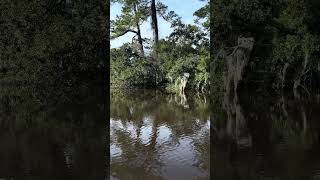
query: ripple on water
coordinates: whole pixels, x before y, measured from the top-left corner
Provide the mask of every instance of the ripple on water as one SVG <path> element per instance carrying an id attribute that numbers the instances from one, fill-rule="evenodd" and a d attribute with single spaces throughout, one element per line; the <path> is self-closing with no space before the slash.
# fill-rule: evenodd
<path id="1" fill-rule="evenodd" d="M 195 153 L 193 145 L 193 140 L 189 137 L 181 137 L 175 145 L 172 145 L 166 146 L 161 149 L 160 148 L 161 153 L 160 157 L 163 162 L 167 165 L 176 166 L 193 165 L 195 162 Z"/>
<path id="2" fill-rule="evenodd" d="M 111 145 L 110 150 L 112 158 L 111 169 L 113 178 L 125 179 L 129 177 L 129 179 L 203 179 L 208 179 L 208 169 L 200 167 L 204 159 L 209 157 L 204 153 L 210 149 L 205 145 L 208 140 L 210 125 L 208 119 L 208 115 L 205 119 L 192 109 L 193 105 L 189 110 L 182 109 L 178 106 L 170 105 L 158 98 L 156 103 L 147 99 L 139 99 L 136 103 L 134 109 L 130 110 L 130 116 L 123 119 L 111 119 Z M 142 106 L 141 103 L 147 104 Z M 127 105 L 124 109 L 128 109 Z"/>
<path id="3" fill-rule="evenodd" d="M 165 125 L 163 125 L 157 128 L 157 130 L 158 134 L 156 135 L 158 136 L 157 139 L 157 145 L 161 145 L 161 144 L 169 141 L 172 133 L 170 129 L 171 128 L 169 128 Z"/>
<path id="4" fill-rule="evenodd" d="M 143 126 L 141 129 L 140 138 L 141 143 L 145 145 L 146 146 L 150 144 L 151 143 L 152 131 L 152 126 L 150 125 L 145 125 L 147 126 Z"/>
<path id="5" fill-rule="evenodd" d="M 122 155 L 122 151 L 121 147 L 118 146 L 120 145 L 115 144 L 111 144 L 110 147 L 110 154 L 112 158 L 116 158 L 121 156 Z"/>

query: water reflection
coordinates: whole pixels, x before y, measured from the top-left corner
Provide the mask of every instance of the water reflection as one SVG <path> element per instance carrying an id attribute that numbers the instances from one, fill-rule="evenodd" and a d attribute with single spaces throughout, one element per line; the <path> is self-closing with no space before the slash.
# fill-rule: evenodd
<path id="1" fill-rule="evenodd" d="M 189 96 L 179 97 L 172 95 L 166 95 L 157 91 L 139 91 L 123 94 L 113 93 L 111 96 L 110 143 L 111 165 L 111 179 L 209 179 L 209 130 L 210 126 L 208 105 L 203 97 Z"/>
<path id="2" fill-rule="evenodd" d="M 320 146 L 319 141 L 320 123 L 319 118 L 320 113 L 319 98 L 316 96 L 305 97 L 293 96 L 274 97 L 270 96 L 258 95 L 254 97 L 247 94 L 242 94 L 238 97 L 228 98 L 223 101 L 212 101 L 212 119 L 211 123 L 212 137 L 211 141 L 212 145 L 211 151 L 212 155 L 211 164 L 213 179 L 235 180 L 239 180 L 243 179 L 248 180 L 264 179 L 285 180 L 291 179 L 296 180 L 315 179 L 319 179 L 320 175 Z"/>
<path id="3" fill-rule="evenodd" d="M 82 94 L 72 94 L 66 95 L 66 100 L 61 96 L 48 98 L 40 95 L 48 92 L 37 92 L 31 87 L 5 87 L 1 86 L 0 92 L 0 179 L 11 180 L 26 180 L 30 179 L 35 180 L 70 180 L 74 179 L 81 180 L 101 180 L 106 179 L 107 167 L 106 133 L 107 131 L 105 123 L 105 100 L 101 100 L 101 88 L 82 89 Z"/>

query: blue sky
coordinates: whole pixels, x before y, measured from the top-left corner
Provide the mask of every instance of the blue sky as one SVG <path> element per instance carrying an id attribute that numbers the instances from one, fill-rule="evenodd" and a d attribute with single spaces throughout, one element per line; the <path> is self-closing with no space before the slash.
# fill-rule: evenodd
<path id="1" fill-rule="evenodd" d="M 168 6 L 168 10 L 170 11 L 172 10 L 179 15 L 182 19 L 183 23 L 192 24 L 195 18 L 193 15 L 194 12 L 205 5 L 207 1 L 193 0 L 161 0 L 162 3 Z M 164 38 L 169 35 L 172 31 L 171 27 L 170 29 L 170 24 L 162 19 L 163 18 L 158 17 L 159 34 L 160 38 Z M 127 42 L 131 42 L 133 35 L 132 33 L 127 33 L 127 34 L 123 36 L 113 40 L 111 40 L 111 48 L 116 48 Z M 142 34 L 143 38 L 151 38 L 152 36 L 152 32 L 150 24 L 150 22 L 145 22 L 141 27 Z M 110 10 L 111 20 L 114 20 L 116 16 L 120 14 L 121 12 L 121 6 L 118 4 L 112 4 Z"/>

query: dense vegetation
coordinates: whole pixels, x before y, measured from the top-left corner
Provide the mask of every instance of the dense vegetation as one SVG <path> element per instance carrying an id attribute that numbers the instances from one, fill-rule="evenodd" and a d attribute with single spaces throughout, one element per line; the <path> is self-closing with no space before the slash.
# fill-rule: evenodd
<path id="1" fill-rule="evenodd" d="M 32 84 L 36 83 L 43 84 L 55 87 L 61 84 L 67 85 L 84 80 L 103 79 L 103 74 L 106 74 L 107 57 L 109 36 L 108 31 L 108 17 L 109 1 L 55 0 L 0 0 L 0 7 L 0 83 L 15 82 Z"/>
<path id="2" fill-rule="evenodd" d="M 120 48 L 115 48 L 111 49 L 111 88 L 165 88 L 170 91 L 176 91 L 179 84 L 179 80 L 184 73 L 189 73 L 190 77 L 187 84 L 187 88 L 195 90 L 204 91 L 208 88 L 209 80 L 208 66 L 209 62 L 209 3 L 193 13 L 197 18 L 195 25 L 188 24 L 184 24 L 179 16 L 164 4 L 159 1 L 151 0 L 114 0 L 113 3 L 120 3 L 122 7 L 122 12 L 115 20 L 111 21 L 111 38 L 117 38 L 131 32 L 135 35 L 130 43 L 123 44 Z M 158 17 L 162 18 L 171 24 L 173 31 L 169 36 L 163 39 L 159 39 L 159 31 L 162 31 L 158 27 Z M 140 29 L 142 24 L 150 22 L 153 32 L 153 39 L 143 38 Z"/>
<path id="3" fill-rule="evenodd" d="M 211 2 L 211 44 L 212 62 L 211 64 L 212 92 L 218 94 L 227 90 L 223 81 L 228 68 L 224 57 L 218 57 L 221 49 L 229 48 L 237 46 L 237 38 L 241 37 L 254 37 L 254 43 L 253 49 L 248 58 L 248 63 L 241 71 L 238 91 L 246 89 L 252 89 L 267 90 L 280 93 L 284 91 L 297 93 L 300 92 L 308 93 L 319 88 L 319 81 L 320 35 L 319 37 L 320 29 L 318 25 L 320 14 L 318 10 L 320 6 L 319 0 L 292 0 L 288 1 L 274 0 L 216 0 Z"/>

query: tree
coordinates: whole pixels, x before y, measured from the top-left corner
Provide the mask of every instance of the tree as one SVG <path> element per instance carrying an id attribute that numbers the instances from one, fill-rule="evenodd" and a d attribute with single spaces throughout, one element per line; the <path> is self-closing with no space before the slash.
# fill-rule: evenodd
<path id="1" fill-rule="evenodd" d="M 141 24 L 147 19 L 147 14 L 146 9 L 145 2 L 141 0 L 114 0 L 111 2 L 115 3 L 119 3 L 123 5 L 122 10 L 122 14 L 116 18 L 117 19 L 111 22 L 111 27 L 112 39 L 117 38 L 126 34 L 130 32 L 135 34 L 135 35 L 132 40 L 137 37 L 139 47 L 138 47 L 140 55 L 142 58 L 144 55 L 144 50 L 143 41 L 140 28 Z"/>
<path id="2" fill-rule="evenodd" d="M 233 48 L 236 44 L 236 39 L 242 36 L 247 37 L 253 37 L 255 41 L 253 50 L 249 60 L 250 66 L 246 67 L 241 82 L 242 86 L 251 87 L 256 86 L 256 88 L 275 90 L 279 92 L 290 89 L 297 93 L 298 89 L 307 92 L 312 88 L 319 85 L 319 75 L 318 71 L 319 62 L 320 40 L 319 35 L 320 29 L 315 25 L 318 21 L 320 13 L 316 10 L 320 5 L 316 0 L 300 0 L 280 1 L 274 0 L 270 1 L 262 0 L 217 0 L 211 2 L 211 31 L 212 35 L 211 42 L 213 55 L 211 57 L 216 58 L 222 50 Z M 221 61 L 212 60 L 212 66 L 216 71 L 211 70 L 212 77 L 219 78 L 227 66 L 225 59 Z M 223 82 L 217 80 L 214 87 L 223 86 Z"/>
<path id="3" fill-rule="evenodd" d="M 210 3 L 209 5 L 208 0 L 200 0 L 203 1 L 207 1 L 207 4 L 199 9 L 195 12 L 194 13 L 193 15 L 197 17 L 198 18 L 194 21 L 198 24 L 200 24 L 208 33 L 210 30 Z M 201 22 L 202 21 L 204 22 Z"/>
<path id="4" fill-rule="evenodd" d="M 94 76 L 94 79 L 98 79 L 97 74 L 106 69 L 106 61 L 107 53 L 106 48 L 108 40 L 107 25 L 108 13 L 106 13 L 110 2 L 106 0 L 100 1 L 87 1 L 83 2 L 54 0 L 50 1 L 44 0 L 12 0 L 14 1 L 2 0 L 0 4 L 1 13 L 0 18 L 0 80 L 26 82 L 31 84 L 50 83 L 57 83 L 61 84 Z M 80 78 L 80 75 L 87 75 Z"/>
<path id="5" fill-rule="evenodd" d="M 151 0 L 151 17 L 152 21 L 151 21 L 153 32 L 154 42 L 156 46 L 159 40 L 158 26 L 157 17 L 157 11 L 156 7 L 155 0 Z"/>
<path id="6" fill-rule="evenodd" d="M 141 4 L 137 4 L 138 9 L 146 10 L 144 16 L 144 20 L 150 22 L 153 33 L 153 42 L 145 41 L 145 44 L 151 46 L 151 53 L 142 58 L 137 56 L 132 53 L 133 48 L 132 44 L 128 43 L 116 49 L 112 49 L 111 63 L 112 87 L 116 88 L 151 87 L 163 87 L 172 92 L 175 92 L 175 80 L 180 78 L 183 73 L 190 73 L 190 79 L 188 80 L 187 89 L 191 88 L 203 91 L 208 87 L 208 75 L 209 49 L 208 28 L 203 26 L 209 22 L 208 15 L 208 3 L 202 9 L 202 13 L 198 12 L 197 18 L 205 21 L 206 23 L 199 23 L 196 25 L 184 24 L 179 16 L 173 11 L 169 11 L 167 6 L 159 0 L 147 0 L 138 2 Z M 170 23 L 173 31 L 167 38 L 160 39 L 159 34 L 158 23 L 159 17 Z M 126 18 L 117 18 L 114 24 L 124 25 L 119 21 Z M 126 22 L 132 22 L 132 17 L 128 16 Z M 126 32 L 128 25 L 120 32 Z"/>

